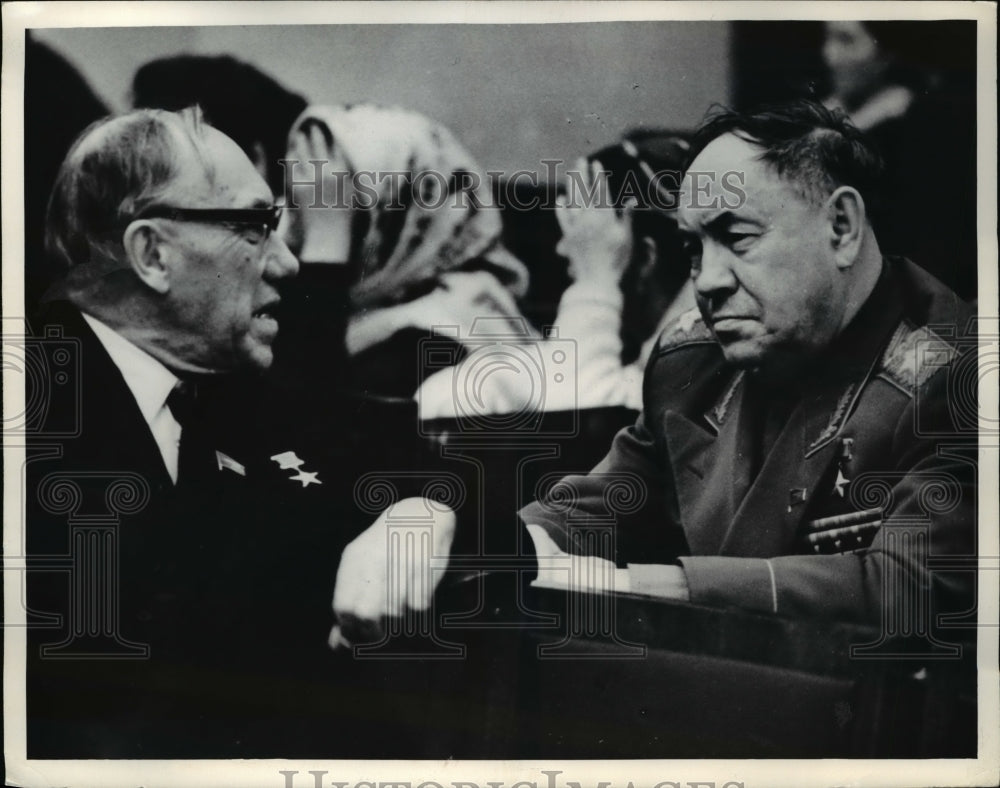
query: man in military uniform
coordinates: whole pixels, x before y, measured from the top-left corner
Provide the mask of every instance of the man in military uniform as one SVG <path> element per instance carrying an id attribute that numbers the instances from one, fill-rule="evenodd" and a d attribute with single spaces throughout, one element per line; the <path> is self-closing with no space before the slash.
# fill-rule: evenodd
<path id="1" fill-rule="evenodd" d="M 571 550 L 574 529 L 610 513 L 617 521 L 616 578 L 620 589 L 781 614 L 878 622 L 895 591 L 886 592 L 887 582 L 933 586 L 936 612 L 965 610 L 971 602 L 969 573 L 929 573 L 925 554 L 893 539 L 893 527 L 919 525 L 931 556 L 971 556 L 974 552 L 974 469 L 968 455 L 938 450 L 957 433 L 949 412 L 949 370 L 957 351 L 954 339 L 967 329 L 972 310 L 930 275 L 905 260 L 883 256 L 867 212 L 877 195 L 878 162 L 856 130 L 819 106 L 805 103 L 751 115 L 724 112 L 709 120 L 698 133 L 681 194 L 678 217 L 690 251 L 699 308 L 666 332 L 646 372 L 644 410 L 636 424 L 618 435 L 609 454 L 589 476 L 564 479 L 577 501 L 569 510 L 549 499 L 527 506 L 521 516 L 548 552 Z M 626 514 L 611 512 L 602 497 L 607 481 L 622 472 L 637 475 L 646 496 L 645 504 Z"/>
<path id="2" fill-rule="evenodd" d="M 882 255 L 868 211 L 876 198 L 879 162 L 854 127 L 816 104 L 803 103 L 752 115 L 724 112 L 706 121 L 694 141 L 677 215 L 689 248 L 699 308 L 666 330 L 648 365 L 644 383 L 644 410 L 635 424 L 618 434 L 607 457 L 587 476 L 568 476 L 520 513 L 539 554 L 539 584 L 634 592 L 784 615 L 878 623 L 904 597 L 934 602 L 918 611 L 920 629 L 939 613 L 965 611 L 973 605 L 973 573 L 934 571 L 927 557 L 966 560 L 975 554 L 975 458 L 950 406 L 965 395 L 952 390 L 961 339 L 972 310 L 930 275 L 905 260 Z M 359 608 L 372 620 L 379 609 L 350 591 L 360 584 L 343 571 L 337 583 L 342 625 Z M 438 549 L 447 550 L 454 524 L 445 519 L 439 532 Z M 366 532 L 348 549 L 355 553 L 377 538 Z M 424 590 L 411 588 L 412 605 L 425 605 Z M 614 523 L 613 538 L 589 537 Z M 626 502 L 617 497 L 623 482 L 632 490 Z"/>

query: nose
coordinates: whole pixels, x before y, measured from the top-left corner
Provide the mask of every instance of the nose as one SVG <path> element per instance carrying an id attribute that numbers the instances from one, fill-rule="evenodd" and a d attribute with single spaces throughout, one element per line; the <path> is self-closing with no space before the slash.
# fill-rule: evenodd
<path id="1" fill-rule="evenodd" d="M 273 281 L 291 278 L 297 275 L 299 270 L 299 263 L 281 236 L 273 232 L 269 240 L 269 245 L 264 273 L 264 278 Z"/>
<path id="2" fill-rule="evenodd" d="M 290 209 L 286 206 L 282 212 L 279 221 L 278 227 L 274 231 L 277 235 L 295 255 L 301 250 L 303 233 L 300 213 L 298 210 Z"/>
<path id="3" fill-rule="evenodd" d="M 698 296 L 714 305 L 718 305 L 724 301 L 738 289 L 739 283 L 733 271 L 732 264 L 732 254 L 717 244 L 705 243 L 702 249 L 699 262 L 693 269 L 693 276 L 695 288 Z"/>

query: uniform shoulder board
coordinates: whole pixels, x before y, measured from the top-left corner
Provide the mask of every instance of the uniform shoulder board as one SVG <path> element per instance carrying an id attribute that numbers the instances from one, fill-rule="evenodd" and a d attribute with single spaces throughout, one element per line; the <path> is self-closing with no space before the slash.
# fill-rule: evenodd
<path id="1" fill-rule="evenodd" d="M 878 375 L 910 394 L 914 394 L 920 386 L 941 369 L 950 365 L 957 353 L 956 348 L 925 326 L 915 327 L 903 321 L 896 329 L 881 359 Z"/>
<path id="2" fill-rule="evenodd" d="M 700 311 L 696 307 L 681 314 L 663 330 L 659 338 L 658 347 L 660 353 L 674 349 L 687 344 L 709 342 L 714 341 L 714 337 L 702 318 Z"/>

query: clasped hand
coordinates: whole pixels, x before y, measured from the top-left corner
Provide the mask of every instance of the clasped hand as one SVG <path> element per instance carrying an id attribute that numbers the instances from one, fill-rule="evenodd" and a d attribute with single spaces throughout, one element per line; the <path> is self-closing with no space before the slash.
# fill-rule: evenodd
<path id="1" fill-rule="evenodd" d="M 443 576 L 455 531 L 455 514 L 451 509 L 433 500 L 422 498 L 408 498 L 393 504 L 367 529 L 347 546 L 343 552 L 335 584 L 333 606 L 336 623 L 328 637 L 331 648 L 348 647 L 356 643 L 380 641 L 385 635 L 387 619 L 402 617 L 408 610 L 425 611 L 429 609 L 435 591 Z"/>

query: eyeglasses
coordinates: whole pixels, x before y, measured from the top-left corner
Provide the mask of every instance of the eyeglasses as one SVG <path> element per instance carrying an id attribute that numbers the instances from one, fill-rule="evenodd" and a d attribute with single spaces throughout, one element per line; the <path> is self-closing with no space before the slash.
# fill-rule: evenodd
<path id="1" fill-rule="evenodd" d="M 173 220 L 227 225 L 255 229 L 261 233 L 261 240 L 265 240 L 277 229 L 282 211 L 282 205 L 258 209 L 214 208 L 188 208 L 158 205 L 153 205 L 142 210 L 134 219 L 163 218 Z"/>

